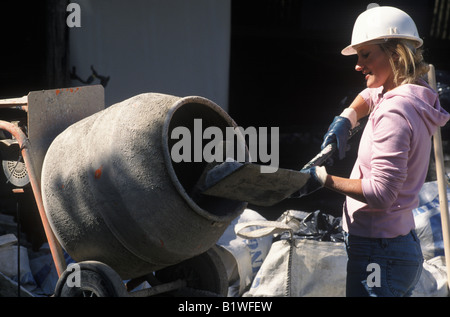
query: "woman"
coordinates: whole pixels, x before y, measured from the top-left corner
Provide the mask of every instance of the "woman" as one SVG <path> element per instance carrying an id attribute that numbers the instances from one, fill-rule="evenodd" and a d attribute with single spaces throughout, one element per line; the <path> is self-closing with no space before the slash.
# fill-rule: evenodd
<path id="1" fill-rule="evenodd" d="M 368 116 L 368 121 L 361 137 L 357 158 L 349 179 L 327 174 L 325 167 L 315 167 L 302 171 L 311 175 L 310 179 L 299 195 L 306 195 L 324 186 L 347 196 L 343 212 L 343 228 L 346 233 L 346 243 L 348 256 L 346 296 L 409 296 L 420 277 L 423 260 L 419 241 L 414 231 L 415 226 L 412 211 L 418 204 L 418 193 L 425 180 L 431 149 L 431 137 L 438 126 L 443 126 L 449 119 L 449 114 L 440 107 L 437 93 L 422 79 L 428 71 L 429 66 L 423 61 L 421 50 L 422 43 L 413 20 L 403 11 L 392 7 L 375 7 L 362 13 L 355 22 L 351 44 L 342 51 L 343 55 L 358 55 L 356 69 L 364 75 L 367 86 L 341 115 L 335 118 L 324 138 L 323 147 L 337 141 L 340 159 L 345 156 L 346 144 L 350 129 L 356 126 L 361 118 Z"/>

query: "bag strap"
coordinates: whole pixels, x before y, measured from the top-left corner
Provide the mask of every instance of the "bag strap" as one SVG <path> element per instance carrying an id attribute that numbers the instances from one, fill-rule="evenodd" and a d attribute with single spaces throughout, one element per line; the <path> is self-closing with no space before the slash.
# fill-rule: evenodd
<path id="1" fill-rule="evenodd" d="M 287 275 L 286 282 L 285 296 L 290 298 L 291 294 L 291 271 L 293 252 L 293 241 L 292 239 L 295 229 L 287 223 L 279 221 L 251 221 L 247 222 L 239 223 L 235 225 L 235 231 L 237 235 L 243 238 L 248 238 L 250 239 L 259 238 L 271 235 L 284 233 L 289 231 L 290 237 L 289 242 L 288 265 L 286 275 Z M 249 230 L 244 230 L 249 228 L 254 227 Z"/>
<path id="2" fill-rule="evenodd" d="M 250 239 L 259 238 L 271 235 L 283 233 L 288 232 L 293 233 L 293 228 L 287 224 L 282 222 L 276 221 L 252 221 L 246 222 L 236 224 L 235 229 L 236 234 L 241 237 Z M 244 230 L 251 227 L 256 227 L 252 230 Z"/>

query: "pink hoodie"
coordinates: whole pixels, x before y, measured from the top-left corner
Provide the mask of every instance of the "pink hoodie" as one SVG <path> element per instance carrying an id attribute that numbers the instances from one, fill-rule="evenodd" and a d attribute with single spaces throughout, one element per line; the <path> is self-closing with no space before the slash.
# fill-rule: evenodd
<path id="1" fill-rule="evenodd" d="M 444 126 L 450 116 L 440 105 L 437 93 L 424 82 L 420 85 L 404 84 L 382 95 L 383 87 L 363 90 L 360 94 L 370 106 L 371 111 L 359 145 L 358 156 L 350 176 L 353 179 L 362 179 L 362 188 L 367 204 L 357 201 L 347 196 L 343 217 L 343 229 L 351 234 L 364 237 L 383 238 L 389 238 L 406 234 L 415 227 L 412 210 L 418 206 L 418 193 L 426 178 L 431 150 L 431 137 L 436 130 L 437 126 Z"/>

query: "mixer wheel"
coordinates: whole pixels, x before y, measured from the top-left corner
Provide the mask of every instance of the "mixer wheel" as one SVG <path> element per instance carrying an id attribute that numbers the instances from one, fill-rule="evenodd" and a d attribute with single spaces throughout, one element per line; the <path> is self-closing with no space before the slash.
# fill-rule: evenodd
<path id="1" fill-rule="evenodd" d="M 110 267 L 103 263 L 95 261 L 83 261 L 69 266 L 61 275 L 55 287 L 55 297 L 124 297 L 128 295 L 124 283 L 118 274 Z"/>
<path id="2" fill-rule="evenodd" d="M 218 252 L 218 246 L 214 246 L 206 252 L 202 254 L 184 261 L 176 265 L 165 268 L 155 272 L 156 278 L 163 283 L 167 283 L 178 279 L 186 281 L 187 286 L 173 293 L 175 296 L 190 297 L 205 296 L 209 297 L 216 296 L 227 296 L 228 288 L 228 279 L 225 266 L 222 261 Z"/>

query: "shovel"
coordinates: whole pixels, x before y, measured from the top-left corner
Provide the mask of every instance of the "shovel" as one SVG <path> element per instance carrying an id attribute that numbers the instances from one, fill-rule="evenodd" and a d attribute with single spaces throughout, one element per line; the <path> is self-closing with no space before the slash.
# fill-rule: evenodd
<path id="1" fill-rule="evenodd" d="M 278 168 L 274 173 L 261 173 L 262 165 L 247 162 L 242 163 L 229 159 L 206 172 L 201 192 L 206 195 L 225 198 L 233 200 L 246 202 L 258 206 L 272 206 L 291 196 L 305 185 L 310 176 L 300 171 L 290 169 Z M 329 158 L 333 155 L 337 148 L 337 144 L 333 143 L 327 146 L 301 169 L 305 169 L 321 165 Z M 360 130 L 359 126 L 350 131 L 350 137 Z"/>

